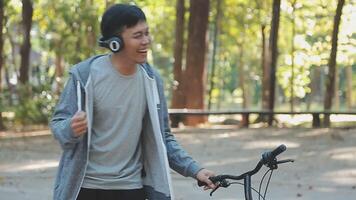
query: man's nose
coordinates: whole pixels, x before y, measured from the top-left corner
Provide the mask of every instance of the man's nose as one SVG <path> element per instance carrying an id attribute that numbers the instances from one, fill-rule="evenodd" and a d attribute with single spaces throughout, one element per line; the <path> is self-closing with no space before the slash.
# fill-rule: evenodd
<path id="1" fill-rule="evenodd" d="M 144 45 L 147 45 L 151 43 L 151 36 L 147 35 L 149 36 L 144 36 L 144 38 L 142 42 Z"/>

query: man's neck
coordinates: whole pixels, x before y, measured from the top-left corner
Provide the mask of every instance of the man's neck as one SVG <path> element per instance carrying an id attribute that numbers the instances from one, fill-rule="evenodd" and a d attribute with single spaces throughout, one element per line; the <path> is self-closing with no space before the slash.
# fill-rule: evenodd
<path id="1" fill-rule="evenodd" d="M 112 64 L 115 68 L 117 70 L 122 74 L 125 75 L 131 75 L 135 73 L 137 64 L 127 59 L 126 56 L 120 53 L 114 53 L 116 54 L 112 54 L 111 59 Z"/>

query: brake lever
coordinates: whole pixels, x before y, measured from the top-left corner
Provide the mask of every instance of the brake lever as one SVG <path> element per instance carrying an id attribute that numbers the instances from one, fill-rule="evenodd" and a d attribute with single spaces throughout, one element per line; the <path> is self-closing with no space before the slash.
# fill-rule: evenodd
<path id="1" fill-rule="evenodd" d="M 279 164 L 281 164 L 289 162 L 294 162 L 294 159 L 288 159 L 277 161 L 276 157 L 274 160 L 265 164 L 266 166 L 272 170 L 273 170 L 277 169 Z"/>
<path id="2" fill-rule="evenodd" d="M 232 184 L 227 181 L 228 180 L 223 179 L 222 181 L 218 182 L 218 183 L 217 187 L 213 189 L 210 193 L 210 196 L 212 196 L 212 195 L 218 188 L 222 187 L 226 188 L 230 186 Z"/>
<path id="3" fill-rule="evenodd" d="M 210 192 L 210 196 L 212 196 L 213 193 L 220 187 L 220 183 L 219 183 L 216 188 L 215 188 Z"/>
<path id="4" fill-rule="evenodd" d="M 281 160 L 277 162 L 277 164 L 281 164 L 290 162 L 294 162 L 296 160 L 292 159 L 284 159 L 286 160 Z"/>

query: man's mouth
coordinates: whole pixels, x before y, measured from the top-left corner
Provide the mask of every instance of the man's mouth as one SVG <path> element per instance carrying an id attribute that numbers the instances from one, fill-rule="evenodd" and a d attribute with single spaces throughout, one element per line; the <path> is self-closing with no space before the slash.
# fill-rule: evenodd
<path id="1" fill-rule="evenodd" d="M 141 49 L 143 50 L 138 50 L 138 53 L 147 53 L 148 50 L 146 49 Z"/>

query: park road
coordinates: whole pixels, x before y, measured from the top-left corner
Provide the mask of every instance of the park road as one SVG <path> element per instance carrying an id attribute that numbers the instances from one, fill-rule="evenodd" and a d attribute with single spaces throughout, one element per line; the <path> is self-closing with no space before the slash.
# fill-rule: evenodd
<path id="1" fill-rule="evenodd" d="M 266 199 L 275 200 L 293 200 L 297 199 L 310 200 L 320 199 L 327 200 L 351 200 L 356 198 L 356 129 L 278 129 L 272 128 L 250 129 L 237 129 L 226 127 L 195 128 L 177 129 L 173 130 L 178 140 L 191 155 L 205 167 L 218 173 L 239 174 L 254 168 L 260 157 L 262 152 L 273 149 L 283 142 L 289 149 L 278 158 L 291 158 L 297 161 L 293 163 L 282 165 L 273 174 Z M 61 151 L 59 145 L 49 133 L 40 136 L 22 137 L 14 138 L 0 136 L 0 200 L 47 200 L 52 199 L 52 191 L 54 179 Z M 220 189 L 211 198 L 207 192 L 198 187 L 193 179 L 183 177 L 172 171 L 175 199 L 182 200 L 237 200 L 243 200 L 243 186 L 233 185 L 226 189 Z M 258 188 L 259 181 L 266 168 L 262 169 L 252 180 L 253 185 Z"/>

